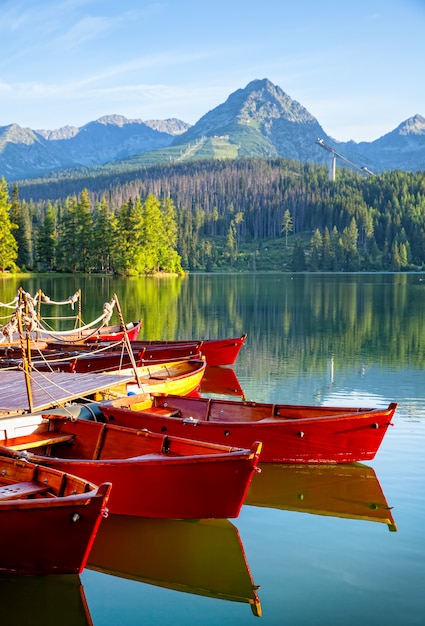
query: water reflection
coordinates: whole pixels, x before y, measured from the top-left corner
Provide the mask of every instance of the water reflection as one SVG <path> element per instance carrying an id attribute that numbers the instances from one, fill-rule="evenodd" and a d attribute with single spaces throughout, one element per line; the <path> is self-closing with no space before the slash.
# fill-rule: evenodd
<path id="1" fill-rule="evenodd" d="M 234 395 L 244 400 L 245 396 L 242 387 L 234 370 L 229 367 L 211 367 L 207 366 L 205 372 L 201 385 L 200 393 L 204 395 L 213 394 L 231 396 L 235 399 Z"/>
<path id="2" fill-rule="evenodd" d="M 142 339 L 198 339 L 249 335 L 234 367 L 244 394 L 251 400 L 279 403 L 320 404 L 386 405 L 393 400 L 399 403 L 394 425 L 373 464 L 395 509 L 399 533 L 389 533 L 384 526 L 396 527 L 383 492 L 368 491 L 378 480 L 366 472 L 360 481 L 338 475 L 353 466 L 320 467 L 304 481 L 287 466 L 267 466 L 263 474 L 255 475 L 242 515 L 235 523 L 240 532 L 255 580 L 261 584 L 262 623 L 271 626 L 278 624 L 335 624 L 372 626 L 377 623 L 416 625 L 423 622 L 425 599 L 423 592 L 425 554 L 423 549 L 425 412 L 424 389 L 425 342 L 425 287 L 416 274 L 398 275 L 289 275 L 259 273 L 255 275 L 193 275 L 181 280 L 145 278 L 128 280 L 88 277 L 36 277 L 29 279 L 0 281 L 0 301 L 9 302 L 21 285 L 33 294 L 39 288 L 58 301 L 82 288 L 84 322 L 93 320 L 116 292 L 126 321 L 143 318 Z M 253 618 L 246 604 L 220 601 L 188 593 L 168 592 L 165 588 L 140 585 L 140 602 L 133 591 L 135 582 L 87 571 L 83 579 L 96 626 L 119 623 L 182 624 L 186 623 L 241 624 Z M 22 595 L 13 595 L 3 583 L 2 608 L 13 606 L 13 623 L 32 623 L 21 616 L 19 598 L 31 597 L 23 580 Z M 49 624 L 49 608 L 38 623 Z M 267 472 L 278 476 L 269 487 Z M 70 609 L 63 607 L 63 624 Z"/>
<path id="3" fill-rule="evenodd" d="M 86 567 L 108 574 L 178 591 L 212 598 L 250 604 L 253 615 L 261 617 L 261 607 L 256 585 L 254 584 L 243 546 L 237 528 L 228 520 L 158 520 L 112 515 L 102 522 Z"/>
<path id="4" fill-rule="evenodd" d="M 385 523 L 390 531 L 397 531 L 397 527 L 375 472 L 373 468 L 360 463 L 349 463 L 334 465 L 298 465 L 260 464 L 261 473 L 255 473 L 244 504 L 313 514 Z"/>
<path id="5" fill-rule="evenodd" d="M 87 604 L 84 589 L 78 575 L 69 575 L 65 576 L 0 576 L 1 622 L 4 626 L 9 626 L 10 624 L 54 626 L 89 626 L 93 624 Z"/>

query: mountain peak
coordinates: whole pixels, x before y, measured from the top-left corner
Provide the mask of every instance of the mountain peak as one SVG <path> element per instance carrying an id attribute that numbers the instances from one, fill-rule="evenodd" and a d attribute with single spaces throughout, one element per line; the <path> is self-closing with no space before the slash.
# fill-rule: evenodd
<path id="1" fill-rule="evenodd" d="M 397 128 L 397 132 L 401 135 L 425 135 L 425 118 L 421 115 L 417 114 L 412 117 L 408 119 L 404 122 Z"/>
<path id="2" fill-rule="evenodd" d="M 279 87 L 273 84 L 268 78 L 251 81 L 244 89 L 240 90 L 238 95 L 245 99 L 245 103 L 241 111 L 241 122 L 245 123 L 249 120 L 265 121 L 268 118 L 274 119 L 283 118 L 292 122 L 312 122 L 316 119 L 303 107 L 298 102 L 294 100 Z"/>
<path id="3" fill-rule="evenodd" d="M 320 151 L 314 144 L 317 136 L 328 137 L 317 121 L 308 111 L 268 79 L 264 78 L 251 81 L 245 88 L 237 90 L 230 95 L 225 102 L 203 116 L 192 128 L 175 140 L 174 146 L 193 140 L 197 141 L 207 138 L 221 137 L 237 148 L 238 156 L 251 156 L 253 152 L 258 156 L 276 156 L 284 154 L 287 158 L 304 160 L 306 151 L 323 161 L 323 156 Z"/>
<path id="4" fill-rule="evenodd" d="M 97 119 L 95 123 L 103 125 L 109 125 L 116 126 L 121 128 L 129 124 L 143 124 L 142 120 L 138 119 L 129 119 L 122 115 L 114 114 L 110 115 L 105 115 Z"/>
<path id="5" fill-rule="evenodd" d="M 282 157 L 303 162 L 329 163 L 329 155 L 316 144 L 318 136 L 330 145 L 337 143 L 339 151 L 353 162 L 367 165 L 374 172 L 390 169 L 402 169 L 412 171 L 425 168 L 425 118 L 417 114 L 405 121 L 396 129 L 373 142 L 339 142 L 328 136 L 319 123 L 304 107 L 267 78 L 251 80 L 244 88 L 238 89 L 228 96 L 227 100 L 207 113 L 193 126 L 174 118 L 155 120 L 128 119 L 122 115 L 106 115 L 79 128 L 68 126 L 51 131 L 25 129 L 16 124 L 0 127 L 0 169 L 12 180 L 32 177 L 66 168 L 87 167 L 131 159 L 131 168 L 138 159 L 145 164 L 177 160 L 254 157 Z"/>

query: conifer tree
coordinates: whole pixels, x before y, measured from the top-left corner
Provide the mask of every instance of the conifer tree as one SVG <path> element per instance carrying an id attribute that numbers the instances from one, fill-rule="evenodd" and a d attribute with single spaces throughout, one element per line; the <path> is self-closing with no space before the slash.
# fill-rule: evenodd
<path id="1" fill-rule="evenodd" d="M 91 212 L 91 204 L 88 189 L 83 189 L 80 195 L 79 200 L 76 206 L 76 222 L 78 231 L 77 244 L 77 253 L 79 257 L 78 268 L 84 272 L 91 271 L 96 264 L 98 259 L 97 247 L 94 246 L 93 235 L 93 220 Z"/>
<path id="2" fill-rule="evenodd" d="M 131 198 L 121 206 L 116 216 L 116 233 L 114 238 L 113 251 L 115 262 L 115 269 L 117 273 L 124 275 L 136 274 L 140 273 L 140 267 L 141 249 L 143 238 L 143 222 L 142 205 L 139 197 L 134 202 Z"/>
<path id="3" fill-rule="evenodd" d="M 57 254 L 58 270 L 78 272 L 79 264 L 79 256 L 78 252 L 79 246 L 78 238 L 77 207 L 77 199 L 75 195 L 66 198 L 58 226 L 58 239 Z"/>
<path id="4" fill-rule="evenodd" d="M 157 198 L 152 194 L 148 194 L 143 204 L 143 233 L 142 244 L 141 273 L 151 274 L 160 269 L 160 260 L 161 256 L 160 251 L 164 251 L 167 234 L 164 225 L 163 217 L 160 204 Z"/>
<path id="5" fill-rule="evenodd" d="M 158 269 L 166 272 L 179 273 L 183 273 L 180 256 L 177 251 L 177 229 L 176 212 L 174 204 L 170 198 L 166 198 L 161 204 L 162 220 L 163 227 L 161 231 L 164 236 L 164 240 L 160 242 L 159 253 L 159 260 Z"/>
<path id="6" fill-rule="evenodd" d="M 286 209 L 283 216 L 282 221 L 282 225 L 281 232 L 285 232 L 285 246 L 287 249 L 288 245 L 288 236 L 289 232 L 292 232 L 293 228 L 293 223 L 291 215 L 289 210 L 287 209 Z"/>
<path id="7" fill-rule="evenodd" d="M 105 197 L 103 197 L 100 202 L 96 204 L 93 214 L 93 244 L 96 248 L 96 258 L 95 269 L 103 271 L 109 270 L 113 265 L 114 260 L 113 255 L 113 244 L 114 234 L 116 230 L 116 220 L 114 215 L 110 210 Z"/>
<path id="8" fill-rule="evenodd" d="M 57 240 L 56 234 L 54 209 L 50 201 L 47 206 L 44 218 L 37 234 L 36 243 L 37 263 L 39 268 L 51 271 L 55 269 Z"/>
<path id="9" fill-rule="evenodd" d="M 18 256 L 18 247 L 17 242 L 13 234 L 13 230 L 17 228 L 16 224 L 12 224 L 10 217 L 10 205 L 8 187 L 5 179 L 3 176 L 0 180 L 0 267 L 1 271 L 8 269 L 15 271 L 17 268 L 15 262 Z"/>
<path id="10" fill-rule="evenodd" d="M 17 265 L 22 269 L 32 269 L 33 263 L 33 250 L 31 228 L 31 219 L 29 211 L 29 205 L 25 202 L 21 203 L 19 199 L 19 193 L 18 185 L 14 183 L 10 213 L 10 219 L 17 227 L 14 234 L 18 247 Z"/>

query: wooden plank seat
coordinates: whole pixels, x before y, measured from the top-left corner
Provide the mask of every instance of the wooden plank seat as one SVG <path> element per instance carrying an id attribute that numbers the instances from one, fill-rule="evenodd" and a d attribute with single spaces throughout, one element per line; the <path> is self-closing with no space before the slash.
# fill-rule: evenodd
<path id="1" fill-rule="evenodd" d="M 49 432 L 34 434 L 20 437 L 7 439 L 4 444 L 9 448 L 17 451 L 40 447 L 67 442 L 72 442 L 75 437 L 73 434 Z"/>
<path id="2" fill-rule="evenodd" d="M 40 484 L 36 482 L 26 481 L 28 482 L 23 482 L 6 485 L 0 487 L 0 500 L 7 500 L 25 498 L 38 494 L 46 492 L 49 490 L 49 486 L 45 484 Z"/>

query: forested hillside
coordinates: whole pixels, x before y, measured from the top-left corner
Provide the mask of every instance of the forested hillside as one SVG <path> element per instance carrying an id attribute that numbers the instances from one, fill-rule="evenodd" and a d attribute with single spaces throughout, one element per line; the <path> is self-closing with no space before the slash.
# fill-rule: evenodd
<path id="1" fill-rule="evenodd" d="M 180 266 L 186 270 L 244 270 L 267 269 L 302 271 L 418 270 L 425 268 L 425 173 L 390 172 L 366 178 L 344 169 L 338 169 L 336 181 L 330 181 L 327 167 L 280 159 L 253 159 L 203 161 L 148 168 L 132 176 L 126 175 L 103 187 L 98 179 L 85 180 L 85 189 L 57 200 L 58 190 L 52 187 L 51 199 L 20 199 L 20 189 L 15 185 L 10 203 L 10 220 L 20 228 L 10 230 L 18 244 L 17 264 L 20 268 L 83 271 L 108 271 L 121 274 L 176 270 Z M 155 208 L 154 217 L 149 214 L 153 204 Z"/>

